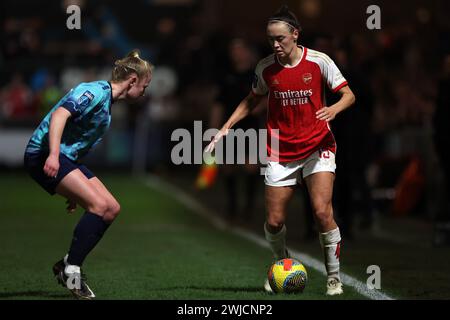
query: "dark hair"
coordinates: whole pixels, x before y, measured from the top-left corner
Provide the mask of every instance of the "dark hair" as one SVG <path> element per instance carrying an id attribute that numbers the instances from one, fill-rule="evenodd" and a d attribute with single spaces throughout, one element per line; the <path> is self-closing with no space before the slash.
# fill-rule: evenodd
<path id="1" fill-rule="evenodd" d="M 292 33 L 295 29 L 301 31 L 301 28 L 297 18 L 294 13 L 292 13 L 289 9 L 287 5 L 283 5 L 278 11 L 268 18 L 268 23 L 282 22 L 287 23 L 290 28 Z"/>

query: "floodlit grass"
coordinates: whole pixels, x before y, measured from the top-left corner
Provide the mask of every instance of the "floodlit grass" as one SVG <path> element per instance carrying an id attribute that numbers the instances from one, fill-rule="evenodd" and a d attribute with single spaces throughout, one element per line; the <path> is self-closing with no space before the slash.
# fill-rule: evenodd
<path id="1" fill-rule="evenodd" d="M 151 189 L 139 181 L 124 175 L 108 175 L 101 178 L 122 205 L 122 213 L 87 259 L 84 266 L 91 287 L 99 299 L 249 299 L 278 299 L 285 300 L 308 299 L 330 299 L 324 296 L 326 278 L 314 270 L 308 269 L 309 279 L 305 292 L 298 295 L 271 295 L 264 292 L 262 286 L 271 258 L 269 251 L 228 232 L 218 230 L 179 203 L 172 197 Z M 72 231 L 82 213 L 81 209 L 71 216 L 65 212 L 65 200 L 58 196 L 51 197 L 26 175 L 4 174 L 1 178 L 0 192 L 2 196 L 0 211 L 0 299 L 73 299 L 68 291 L 55 283 L 51 270 L 52 265 L 66 253 L 71 239 Z M 344 295 L 333 299 L 363 299 L 352 288 L 346 287 Z"/>

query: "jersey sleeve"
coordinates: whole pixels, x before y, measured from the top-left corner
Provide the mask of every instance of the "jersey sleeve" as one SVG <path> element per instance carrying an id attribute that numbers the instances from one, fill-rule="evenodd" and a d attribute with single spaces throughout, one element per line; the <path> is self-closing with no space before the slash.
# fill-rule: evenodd
<path id="1" fill-rule="evenodd" d="M 81 84 L 76 87 L 72 89 L 60 106 L 66 109 L 70 112 L 73 117 L 77 117 L 87 112 L 100 102 L 102 100 L 103 96 L 101 91 L 97 90 L 91 86 Z"/>
<path id="2" fill-rule="evenodd" d="M 336 65 L 333 60 L 326 55 L 324 55 L 324 59 L 322 61 L 323 65 L 322 66 L 322 70 L 323 76 L 329 88 L 334 92 L 336 92 L 340 90 L 340 89 L 348 84 L 346 79 L 344 77 L 341 72 Z"/>
<path id="3" fill-rule="evenodd" d="M 263 77 L 263 73 L 264 67 L 262 63 L 260 62 L 256 67 L 253 81 L 252 86 L 252 93 L 256 95 L 265 95 L 267 94 L 269 90 L 267 85 Z"/>

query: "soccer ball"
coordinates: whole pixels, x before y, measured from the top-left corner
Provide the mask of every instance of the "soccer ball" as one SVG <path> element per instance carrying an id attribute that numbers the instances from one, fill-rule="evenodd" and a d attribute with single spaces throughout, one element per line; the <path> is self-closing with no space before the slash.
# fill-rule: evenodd
<path id="1" fill-rule="evenodd" d="M 268 273 L 268 277 L 269 283 L 274 293 L 302 293 L 306 285 L 307 279 L 307 273 L 306 269 L 301 262 L 290 258 L 279 260 L 270 266 Z"/>

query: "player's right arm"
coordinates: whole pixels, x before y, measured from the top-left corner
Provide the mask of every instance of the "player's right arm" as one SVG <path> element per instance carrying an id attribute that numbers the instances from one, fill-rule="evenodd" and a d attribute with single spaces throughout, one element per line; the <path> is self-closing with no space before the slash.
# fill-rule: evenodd
<path id="1" fill-rule="evenodd" d="M 248 96 L 243 99 L 236 108 L 234 112 L 222 127 L 216 135 L 212 141 L 205 150 L 205 152 L 213 152 L 215 145 L 222 137 L 226 135 L 231 128 L 238 122 L 248 116 L 253 109 L 267 96 L 263 95 L 257 95 L 252 92 L 250 92 Z"/>
<path id="2" fill-rule="evenodd" d="M 43 170 L 44 170 L 45 174 L 51 177 L 56 177 L 59 169 L 59 159 L 61 138 L 68 118 L 72 115 L 66 108 L 59 107 L 52 113 L 50 122 L 49 133 L 49 155 L 46 160 Z"/>
<path id="3" fill-rule="evenodd" d="M 272 55 L 260 61 L 256 67 L 255 74 L 252 85 L 252 89 L 248 96 L 242 100 L 228 120 L 219 131 L 216 135 L 212 141 L 205 150 L 205 152 L 213 152 L 215 145 L 223 136 L 228 134 L 229 129 L 230 129 L 238 122 L 246 117 L 257 106 L 265 99 L 266 99 L 269 89 L 267 85 L 263 76 L 263 72 L 265 68 L 273 63 L 273 55 Z"/>

